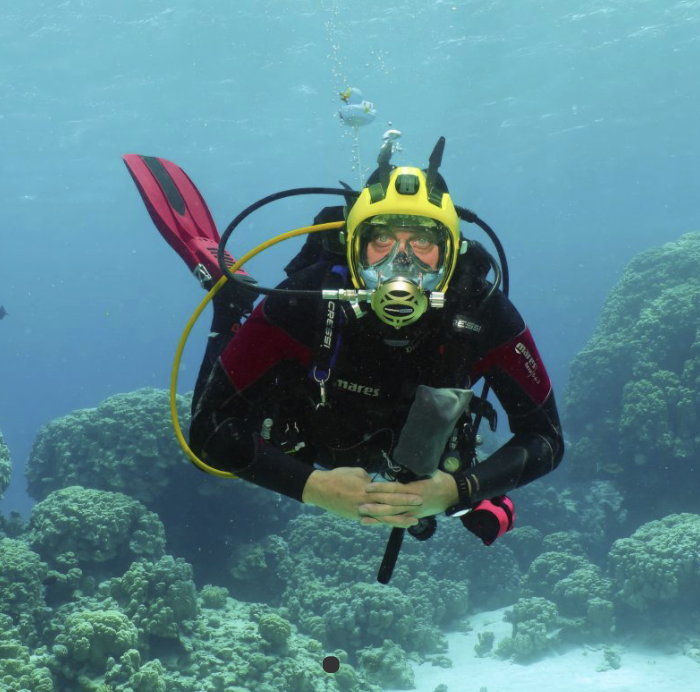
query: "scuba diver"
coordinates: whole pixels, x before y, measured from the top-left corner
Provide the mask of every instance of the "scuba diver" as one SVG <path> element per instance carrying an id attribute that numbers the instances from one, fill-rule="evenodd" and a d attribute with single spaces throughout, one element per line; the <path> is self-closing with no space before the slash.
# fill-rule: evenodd
<path id="1" fill-rule="evenodd" d="M 230 277 L 213 299 L 213 325 L 193 398 L 189 441 L 192 451 L 207 465 L 293 499 L 361 523 L 407 529 L 419 540 L 431 533 L 425 521 L 443 513 L 457 518 L 488 545 L 513 526 L 513 505 L 506 493 L 552 472 L 562 460 L 564 443 L 551 383 L 531 333 L 501 284 L 500 268 L 482 245 L 461 234 L 460 218 L 488 227 L 471 211 L 455 206 L 439 169 L 445 142 L 441 137 L 426 168 L 391 165 L 391 143 L 384 143 L 377 168 L 359 193 L 344 185 L 345 205 L 323 208 L 314 223 L 340 222 L 337 230 L 311 234 L 300 252 L 285 269 L 288 277 L 275 289 L 262 289 L 245 272 L 230 274 L 233 259 L 223 250 L 230 231 L 249 212 L 283 193 L 254 204 L 228 227 L 222 242 L 201 195 L 181 169 L 164 159 L 134 155 L 123 157 L 158 229 L 208 290 L 225 274 Z M 429 474 L 402 474 L 394 457 L 403 434 L 406 448 L 417 450 L 434 435 L 429 419 L 413 409 L 420 391 L 437 392 L 435 412 L 442 413 L 440 392 L 470 392 L 469 402 L 456 411 L 436 444 L 442 454 Z M 496 412 L 484 398 L 470 393 L 481 378 L 492 388 L 508 417 L 512 438 L 485 459 L 478 459 L 476 428 L 483 417 L 495 430 Z M 254 308 L 258 293 L 267 294 Z"/>

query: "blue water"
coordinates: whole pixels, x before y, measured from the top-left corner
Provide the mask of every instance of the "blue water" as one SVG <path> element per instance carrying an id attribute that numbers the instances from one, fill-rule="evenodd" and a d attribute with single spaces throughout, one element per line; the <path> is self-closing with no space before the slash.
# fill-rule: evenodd
<path id="1" fill-rule="evenodd" d="M 506 248 L 511 268 L 511 295 L 531 327 L 561 399 L 570 360 L 590 336 L 605 295 L 633 255 L 700 227 L 698 209 L 700 13 L 699 0 L 549 1 L 368 2 L 261 1 L 244 5 L 223 0 L 101 3 L 85 0 L 54 4 L 28 0 L 0 8 L 0 302 L 10 314 L 0 323 L 0 426 L 15 460 L 15 475 L 1 509 L 29 511 L 21 472 L 39 426 L 76 408 L 93 406 L 111 394 L 147 386 L 167 387 L 171 361 L 180 331 L 202 295 L 194 279 L 153 228 L 120 157 L 129 152 L 158 155 L 180 163 L 199 186 L 221 228 L 244 206 L 271 192 L 301 185 L 335 185 L 340 178 L 357 186 L 360 172 L 353 170 L 352 139 L 337 117 L 340 89 L 358 86 L 378 110 L 377 120 L 360 132 L 362 164 L 371 169 L 383 132 L 391 126 L 402 130 L 403 162 L 423 165 L 440 134 L 448 139 L 443 171 L 456 201 L 476 211 L 497 230 Z M 250 220 L 230 248 L 237 255 L 280 231 L 306 225 L 319 207 L 335 200 L 309 198 L 276 205 Z M 295 246 L 284 246 L 251 263 L 250 271 L 265 284 L 277 281 Z M 185 356 L 179 391 L 192 388 L 207 325 L 201 322 Z"/>

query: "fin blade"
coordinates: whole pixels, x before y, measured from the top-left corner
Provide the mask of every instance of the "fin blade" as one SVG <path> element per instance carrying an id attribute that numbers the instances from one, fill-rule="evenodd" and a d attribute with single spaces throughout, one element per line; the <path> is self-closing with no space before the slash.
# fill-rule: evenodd
<path id="1" fill-rule="evenodd" d="M 179 166 L 163 158 L 126 153 L 122 158 L 134 181 L 155 226 L 169 245 L 178 253 L 192 272 L 200 264 L 204 265 L 214 278 L 221 275 L 216 258 L 216 251 L 220 237 L 213 218 L 203 197 L 190 178 Z M 226 264 L 230 267 L 235 260 L 226 252 Z M 240 274 L 246 274 L 245 270 L 240 270 Z"/>

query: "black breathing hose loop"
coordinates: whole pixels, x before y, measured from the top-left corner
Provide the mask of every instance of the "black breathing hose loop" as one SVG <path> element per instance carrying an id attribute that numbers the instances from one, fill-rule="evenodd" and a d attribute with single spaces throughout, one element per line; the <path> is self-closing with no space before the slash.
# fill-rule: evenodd
<path id="1" fill-rule="evenodd" d="M 261 199 L 245 208 L 229 223 L 221 237 L 217 252 L 217 262 L 222 273 L 230 280 L 236 281 L 241 285 L 259 293 L 272 293 L 277 289 L 264 289 L 256 288 L 254 284 L 235 278 L 226 265 L 224 258 L 224 254 L 229 238 L 242 221 L 255 211 L 272 202 L 289 197 L 312 194 L 319 194 L 340 195 L 346 198 L 353 195 L 359 196 L 359 192 L 345 189 L 318 187 L 308 187 L 306 188 L 297 188 L 275 193 Z M 281 290 L 280 292 L 289 295 L 293 293 L 314 296 L 318 295 L 319 291 L 295 292 Z"/>
<path id="2" fill-rule="evenodd" d="M 502 276 L 503 293 L 507 298 L 509 291 L 509 273 L 507 259 L 502 245 L 498 237 L 491 227 L 470 210 L 463 207 L 455 206 L 459 218 L 469 223 L 474 223 L 480 227 L 490 238 L 497 251 L 502 271 Z M 477 414 L 474 421 L 473 428 L 473 438 L 472 442 L 475 442 L 477 433 L 482 419 L 482 414 Z M 481 395 L 481 399 L 486 399 L 490 390 L 488 383 L 485 383 Z M 496 282 L 494 282 L 494 287 L 488 294 L 489 299 L 495 291 Z"/>
<path id="3" fill-rule="evenodd" d="M 465 207 L 456 206 L 455 208 L 458 214 L 459 218 L 468 223 L 473 223 L 480 227 L 489 237 L 497 251 L 502 272 L 503 293 L 508 297 L 509 291 L 509 275 L 508 264 L 504 249 L 498 237 L 491 227 L 485 222 L 475 213 Z"/>

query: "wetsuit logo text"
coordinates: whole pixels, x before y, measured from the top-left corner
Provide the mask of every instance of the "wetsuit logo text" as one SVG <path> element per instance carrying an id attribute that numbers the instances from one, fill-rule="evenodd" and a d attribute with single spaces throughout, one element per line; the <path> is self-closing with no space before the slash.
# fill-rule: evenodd
<path id="1" fill-rule="evenodd" d="M 469 331 L 476 333 L 481 332 L 482 326 L 470 320 L 463 315 L 455 315 L 453 319 L 453 329 L 458 332 Z"/>
<path id="2" fill-rule="evenodd" d="M 335 316 L 335 301 L 328 301 L 328 309 L 322 347 L 324 348 L 331 349 L 332 345 L 332 339 Z"/>
<path id="3" fill-rule="evenodd" d="M 351 392 L 355 392 L 369 396 L 376 397 L 380 396 L 380 389 L 361 385 L 351 382 L 339 379 L 335 381 L 337 386 Z"/>
<path id="4" fill-rule="evenodd" d="M 515 347 L 516 352 L 523 356 L 525 360 L 525 367 L 530 377 L 538 384 L 540 384 L 541 380 L 536 373 L 538 366 L 537 362 L 523 343 L 519 342 Z"/>

